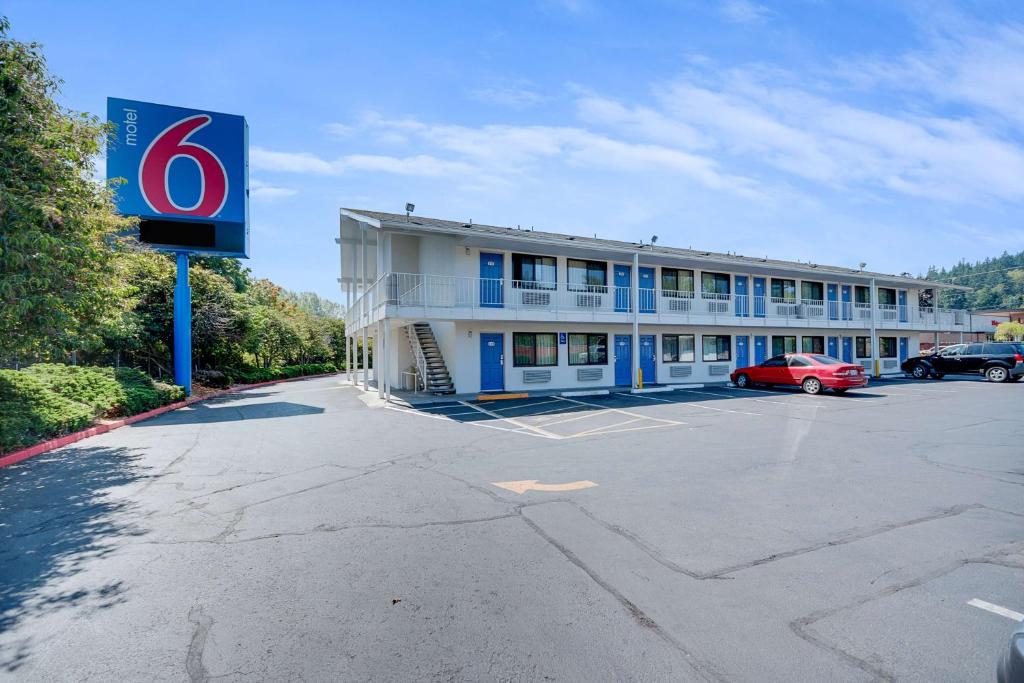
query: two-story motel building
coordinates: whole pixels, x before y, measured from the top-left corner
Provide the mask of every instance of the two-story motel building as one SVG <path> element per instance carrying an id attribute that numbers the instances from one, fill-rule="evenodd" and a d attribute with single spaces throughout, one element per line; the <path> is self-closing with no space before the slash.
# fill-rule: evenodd
<path id="1" fill-rule="evenodd" d="M 990 317 L 934 307 L 938 283 L 842 267 L 711 252 L 344 208 L 340 213 L 341 282 L 348 303 L 349 368 L 366 365 L 356 346 L 372 339 L 374 376 L 380 394 L 408 385 L 414 371 L 424 390 L 457 393 L 634 387 L 641 377 L 645 385 L 725 382 L 731 370 L 781 353 L 799 351 L 822 353 L 867 366 L 872 373 L 897 374 L 901 360 L 918 352 L 920 335 L 942 332 L 992 331 Z"/>

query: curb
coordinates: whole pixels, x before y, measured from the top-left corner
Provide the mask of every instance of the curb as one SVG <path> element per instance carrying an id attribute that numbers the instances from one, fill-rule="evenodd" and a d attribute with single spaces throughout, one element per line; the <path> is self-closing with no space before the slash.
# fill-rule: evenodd
<path id="1" fill-rule="evenodd" d="M 115 429 L 141 421 L 200 402 L 243 391 L 303 379 L 310 379 L 334 376 L 342 373 L 328 373 L 316 375 L 289 378 L 233 387 L 211 393 L 201 397 L 190 398 L 110 422 L 94 426 L 81 431 L 46 441 L 0 456 L 0 468 L 12 465 L 36 456 L 87 438 L 106 433 Z"/>

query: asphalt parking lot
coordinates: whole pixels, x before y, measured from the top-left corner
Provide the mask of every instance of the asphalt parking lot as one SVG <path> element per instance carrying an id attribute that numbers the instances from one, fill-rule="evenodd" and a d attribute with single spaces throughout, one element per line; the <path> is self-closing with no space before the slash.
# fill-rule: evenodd
<path id="1" fill-rule="evenodd" d="M 988 681 L 1024 604 L 1024 387 L 963 380 L 880 383 L 845 396 L 807 396 L 796 391 L 702 388 L 664 393 L 388 406 L 333 377 L 288 383 L 225 397 L 93 438 L 0 471 L 0 677 L 21 680 L 433 680 Z"/>

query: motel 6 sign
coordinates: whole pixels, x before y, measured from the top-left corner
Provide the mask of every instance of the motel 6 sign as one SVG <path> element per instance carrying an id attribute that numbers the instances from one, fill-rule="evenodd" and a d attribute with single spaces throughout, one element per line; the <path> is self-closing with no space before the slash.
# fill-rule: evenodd
<path id="1" fill-rule="evenodd" d="M 117 129 L 108 142 L 107 178 L 124 180 L 114 188 L 119 213 L 140 217 L 140 240 L 158 248 L 175 251 L 247 257 L 249 249 L 248 218 L 248 131 L 245 117 L 108 97 L 108 119 Z"/>

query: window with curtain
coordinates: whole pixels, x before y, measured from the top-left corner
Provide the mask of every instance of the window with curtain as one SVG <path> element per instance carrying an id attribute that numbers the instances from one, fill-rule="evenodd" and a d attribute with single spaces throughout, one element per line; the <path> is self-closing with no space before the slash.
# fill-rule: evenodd
<path id="1" fill-rule="evenodd" d="M 782 355 L 788 353 L 795 353 L 797 348 L 797 340 L 796 336 L 772 336 L 772 356 Z"/>
<path id="2" fill-rule="evenodd" d="M 539 289 L 554 289 L 557 281 L 557 263 L 555 257 L 539 256 L 523 254 L 512 254 L 513 274 L 513 286 L 518 288 Z"/>
<path id="3" fill-rule="evenodd" d="M 810 354 L 824 354 L 824 336 L 802 336 L 802 352 Z"/>
<path id="4" fill-rule="evenodd" d="M 607 263 L 598 261 L 589 261 L 574 259 L 568 259 L 567 264 L 567 279 L 570 289 L 576 291 L 592 291 L 605 292 L 607 284 Z"/>
<path id="5" fill-rule="evenodd" d="M 568 336 L 569 365 L 607 365 L 607 334 L 571 333 Z"/>
<path id="6" fill-rule="evenodd" d="M 878 288 L 878 299 L 880 305 L 884 305 L 895 306 L 897 302 L 896 290 L 889 288 Z"/>
<path id="7" fill-rule="evenodd" d="M 513 358 L 515 367 L 531 367 L 558 366 L 558 354 L 557 333 L 513 333 Z"/>
<path id="8" fill-rule="evenodd" d="M 801 284 L 801 298 L 805 301 L 824 301 L 824 285 L 820 282 L 813 282 L 803 281 Z"/>
<path id="9" fill-rule="evenodd" d="M 859 336 L 855 338 L 855 350 L 857 358 L 870 358 L 872 354 L 871 345 L 871 337 Z"/>
<path id="10" fill-rule="evenodd" d="M 864 304 L 869 304 L 871 300 L 870 292 L 870 288 L 866 286 L 855 286 L 855 303 Z"/>
<path id="11" fill-rule="evenodd" d="M 730 277 L 728 274 L 707 272 L 702 272 L 702 293 L 716 295 L 728 295 L 730 292 Z"/>
<path id="12" fill-rule="evenodd" d="M 694 362 L 695 358 L 694 341 L 694 335 L 690 334 L 676 335 L 678 334 L 666 334 L 662 336 L 662 361 L 667 363 L 670 362 Z"/>
<path id="13" fill-rule="evenodd" d="M 731 336 L 727 335 L 703 335 L 702 340 L 703 351 L 702 358 L 705 361 L 727 361 L 731 360 Z"/>
<path id="14" fill-rule="evenodd" d="M 678 269 L 670 268 L 661 268 L 661 288 L 664 296 L 673 296 L 675 297 L 686 296 L 692 297 L 694 290 L 694 274 L 693 270 Z"/>
<path id="15" fill-rule="evenodd" d="M 898 353 L 897 338 L 895 337 L 878 337 L 879 351 L 879 356 L 882 358 L 896 358 Z"/>
<path id="16" fill-rule="evenodd" d="M 772 278 L 770 283 L 771 291 L 770 296 L 774 299 L 781 299 L 792 303 L 796 303 L 796 284 L 794 279 L 788 279 Z"/>

